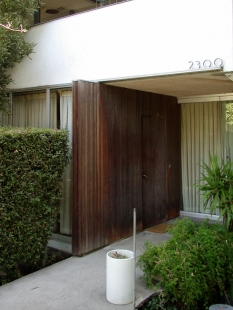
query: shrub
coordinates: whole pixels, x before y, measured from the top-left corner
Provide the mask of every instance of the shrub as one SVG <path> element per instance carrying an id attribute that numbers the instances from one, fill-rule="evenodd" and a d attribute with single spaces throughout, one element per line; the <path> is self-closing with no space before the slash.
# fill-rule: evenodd
<path id="1" fill-rule="evenodd" d="M 225 227 L 220 224 L 211 224 L 207 222 L 201 223 L 196 223 L 188 219 L 184 219 L 176 221 L 170 232 L 173 236 L 167 242 L 158 246 L 148 242 L 145 245 L 145 252 L 139 257 L 138 264 L 144 273 L 144 278 L 148 286 L 156 288 L 159 286 L 163 288 L 165 293 L 169 295 L 176 302 L 178 309 L 194 310 L 207 309 L 210 304 L 216 301 L 216 297 L 227 293 L 232 296 L 233 279 L 232 274 L 233 248 L 233 234 L 228 232 Z"/>
<path id="2" fill-rule="evenodd" d="M 210 166 L 204 163 L 200 165 L 203 169 L 202 178 L 194 185 L 203 193 L 202 200 L 205 208 L 210 210 L 211 214 L 214 214 L 220 211 L 219 219 L 223 218 L 223 222 L 226 227 L 229 231 L 233 231 L 233 164 L 230 159 L 226 164 L 222 159 L 220 165 L 219 160 L 217 155 L 213 156 L 209 155 Z"/>
<path id="3" fill-rule="evenodd" d="M 16 269 L 19 263 L 31 263 L 36 265 L 45 252 L 47 243 L 52 233 L 52 228 L 56 219 L 60 207 L 61 195 L 61 186 L 62 174 L 69 161 L 68 132 L 63 130 L 37 129 L 1 128 L 0 131 L 0 269 L 1 273 L 5 275 L 3 283 L 11 280 L 20 276 L 20 270 Z"/>
<path id="4" fill-rule="evenodd" d="M 158 293 L 151 297 L 147 303 L 140 308 L 140 309 L 145 310 L 178 310 L 174 304 L 172 300 L 172 298 L 162 291 L 159 291 Z"/>

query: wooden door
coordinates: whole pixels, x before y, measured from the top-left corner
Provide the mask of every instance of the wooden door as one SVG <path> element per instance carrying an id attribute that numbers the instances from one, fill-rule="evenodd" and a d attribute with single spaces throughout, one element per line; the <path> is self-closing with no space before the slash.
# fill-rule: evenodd
<path id="1" fill-rule="evenodd" d="M 138 232 L 159 222 L 173 218 L 179 215 L 180 201 L 180 107 L 176 98 L 118 87 L 81 81 L 75 81 L 73 85 L 73 182 L 72 250 L 74 255 L 82 255 L 128 236 L 132 235 L 132 218 L 133 208 L 137 208 L 137 228 Z M 143 206 L 142 203 L 142 156 L 144 165 L 144 172 L 149 178 L 143 177 Z"/>
<path id="2" fill-rule="evenodd" d="M 162 222 L 166 220 L 167 197 L 166 172 L 165 132 L 164 119 L 160 117 L 142 116 L 142 214 L 143 228 L 146 228 Z"/>

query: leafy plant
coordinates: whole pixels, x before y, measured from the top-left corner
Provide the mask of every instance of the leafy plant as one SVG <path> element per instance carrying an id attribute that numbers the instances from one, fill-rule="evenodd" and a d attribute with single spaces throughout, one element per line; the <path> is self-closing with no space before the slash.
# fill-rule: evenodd
<path id="1" fill-rule="evenodd" d="M 212 214 L 216 213 L 219 209 L 220 212 L 219 219 L 223 218 L 224 224 L 229 231 L 232 231 L 233 227 L 232 223 L 233 215 L 233 164 L 230 159 L 226 164 L 222 159 L 220 166 L 219 164 L 219 160 L 217 156 L 212 157 L 210 154 L 210 166 L 204 163 L 200 166 L 204 169 L 204 173 L 202 173 L 202 178 L 197 182 L 196 186 L 203 194 L 202 199 L 205 208 L 210 210 Z"/>
<path id="2" fill-rule="evenodd" d="M 111 257 L 117 259 L 126 259 L 130 257 L 127 257 L 127 256 L 117 252 L 113 252 L 115 253 L 111 253 Z"/>
<path id="3" fill-rule="evenodd" d="M 174 303 L 170 297 L 169 295 L 162 291 L 159 291 L 159 292 L 150 298 L 148 302 L 139 309 L 146 310 L 178 310 L 174 304 Z"/>
<path id="4" fill-rule="evenodd" d="M 64 130 L 40 129 L 0 128 L 0 271 L 4 274 L 2 282 L 7 282 L 19 277 L 21 273 L 19 267 L 21 264 L 34 264 L 36 269 L 39 261 L 43 258 L 47 243 L 52 233 L 53 226 L 60 208 L 61 196 L 61 188 L 62 174 L 69 161 L 68 133 Z"/>
<path id="5" fill-rule="evenodd" d="M 172 237 L 165 243 L 157 246 L 149 242 L 145 243 L 145 251 L 139 258 L 138 265 L 144 273 L 144 278 L 148 286 L 157 289 L 162 287 L 167 295 L 174 300 L 178 309 L 193 310 L 208 309 L 208 306 L 216 301 L 216 296 L 225 294 L 232 296 L 233 281 L 232 274 L 233 248 L 233 234 L 228 232 L 222 224 L 211 224 L 207 222 L 201 223 L 196 223 L 188 219 L 182 220 L 177 220 L 174 225 L 170 230 Z"/>
<path id="6" fill-rule="evenodd" d="M 33 16 L 34 11 L 38 8 L 39 0 L 2 0 L 0 3 L 0 24 L 1 22 L 0 31 L 0 110 L 7 111 L 9 110 L 8 106 L 9 102 L 8 89 L 7 90 L 8 85 L 12 80 L 10 75 L 8 69 L 13 67 L 16 63 L 20 63 L 25 56 L 29 56 L 32 51 L 35 44 L 26 42 L 24 38 L 25 35 L 19 31 L 12 31 L 2 26 L 6 25 L 11 23 L 11 28 L 19 29 L 20 24 L 25 28 L 32 24 Z"/>

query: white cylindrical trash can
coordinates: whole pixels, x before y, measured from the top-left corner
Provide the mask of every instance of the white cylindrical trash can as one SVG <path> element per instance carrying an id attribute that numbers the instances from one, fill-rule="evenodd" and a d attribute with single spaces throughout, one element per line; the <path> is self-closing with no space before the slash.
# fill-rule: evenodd
<path id="1" fill-rule="evenodd" d="M 229 305 L 223 304 L 216 304 L 211 306 L 210 305 L 209 310 L 233 310 L 233 307 Z"/>
<path id="2" fill-rule="evenodd" d="M 108 252 L 106 256 L 106 297 L 108 301 L 114 304 L 128 304 L 133 302 L 133 280 L 134 282 L 133 269 L 134 258 L 133 252 L 128 250 L 119 249 L 117 250 L 113 250 Z M 125 258 L 120 258 L 122 254 Z"/>

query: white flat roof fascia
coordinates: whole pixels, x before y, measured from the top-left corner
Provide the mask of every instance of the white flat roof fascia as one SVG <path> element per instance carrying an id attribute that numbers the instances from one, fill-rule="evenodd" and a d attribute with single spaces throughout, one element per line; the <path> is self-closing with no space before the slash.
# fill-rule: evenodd
<path id="1" fill-rule="evenodd" d="M 32 87 L 19 89 L 9 89 L 9 92 L 14 93 L 30 92 L 35 91 L 45 91 L 46 89 L 50 89 L 51 91 L 66 88 L 72 88 L 72 83 L 64 83 L 66 84 L 49 85 L 45 85 L 36 87 Z"/>
<path id="2" fill-rule="evenodd" d="M 109 78 L 103 79 L 95 80 L 91 80 L 88 82 L 100 83 L 117 82 L 129 80 L 146 79 L 160 77 L 167 77 L 180 75 L 191 74 L 199 73 L 203 72 L 217 72 L 222 71 L 223 73 L 223 67 L 215 67 L 211 68 L 199 69 L 193 70 L 179 71 L 163 73 L 159 73 L 147 75 L 132 76 L 122 77 L 113 78 L 107 79 Z"/>

